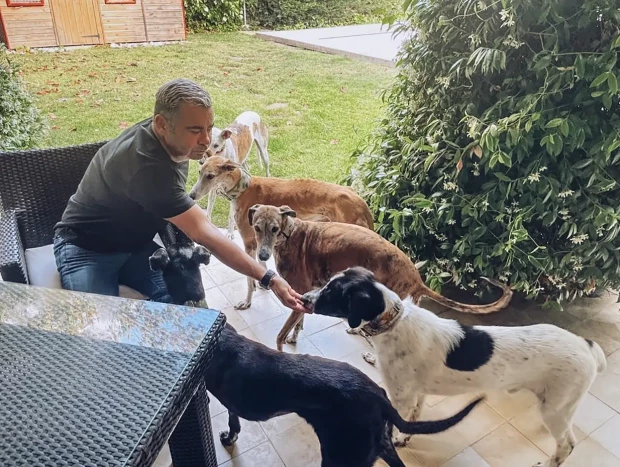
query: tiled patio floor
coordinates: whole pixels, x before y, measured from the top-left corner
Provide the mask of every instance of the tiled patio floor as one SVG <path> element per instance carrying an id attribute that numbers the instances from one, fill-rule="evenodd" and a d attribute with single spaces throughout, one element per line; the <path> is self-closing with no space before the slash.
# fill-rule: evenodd
<path id="1" fill-rule="evenodd" d="M 603 298 L 585 299 L 574 304 L 565 312 L 546 311 L 534 306 L 513 303 L 510 308 L 494 315 L 481 318 L 445 311 L 442 316 L 457 317 L 465 323 L 507 324 L 514 325 L 541 322 L 553 323 L 598 342 L 608 355 L 608 370 L 598 378 L 578 410 L 575 421 L 575 430 L 579 443 L 563 467 L 620 467 L 620 314 L 616 296 L 606 294 Z M 523 392 L 514 395 L 494 394 L 459 425 L 439 435 L 414 437 L 408 447 L 398 450 L 406 466 L 489 467 L 529 467 L 548 458 L 554 448 L 554 442 L 543 426 L 531 394 Z M 242 430 L 235 448 L 227 451 L 219 442 L 218 432 L 227 428 L 227 412 L 213 397 L 211 415 L 219 464 L 228 467 L 320 467 L 320 455 L 318 441 L 310 426 L 296 415 L 282 416 L 265 423 L 242 422 Z M 288 313 L 269 292 L 259 291 L 251 308 L 244 311 L 235 311 L 233 305 L 244 297 L 246 288 L 245 278 L 213 259 L 203 272 L 209 307 L 223 310 L 231 324 L 244 335 L 271 347 L 275 347 L 275 337 Z M 359 352 L 368 347 L 363 338 L 345 333 L 346 325 L 339 320 L 313 315 L 306 317 L 302 338 L 295 347 L 288 345 L 286 351 L 319 355 L 347 362 L 359 368 L 380 384 L 382 378 L 378 370 L 363 361 Z M 465 395 L 457 397 L 427 397 L 423 418 L 435 418 L 453 414 L 474 396 Z M 156 465 L 170 466 L 169 455 L 166 449 Z"/>

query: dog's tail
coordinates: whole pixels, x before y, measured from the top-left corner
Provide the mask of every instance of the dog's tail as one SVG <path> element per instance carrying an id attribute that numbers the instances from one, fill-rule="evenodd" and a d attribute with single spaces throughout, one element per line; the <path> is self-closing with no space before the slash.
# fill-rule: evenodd
<path id="1" fill-rule="evenodd" d="M 425 286 L 425 291 L 421 294 L 436 302 L 449 308 L 462 312 L 480 314 L 486 314 L 498 311 L 504 308 L 510 303 L 513 293 L 509 286 L 493 279 L 482 277 L 486 281 L 502 289 L 504 294 L 496 301 L 490 304 L 482 305 L 472 305 L 458 302 L 442 296 L 431 289 Z"/>
<path id="2" fill-rule="evenodd" d="M 459 412 L 451 417 L 442 420 L 422 421 L 417 421 L 409 422 L 403 419 L 387 398 L 386 414 L 389 421 L 403 433 L 410 434 L 435 434 L 447 430 L 461 421 L 481 402 L 485 399 L 481 397 L 472 402 Z"/>
<path id="3" fill-rule="evenodd" d="M 597 372 L 600 373 L 606 370 L 607 366 L 607 363 L 605 355 L 602 349 L 599 344 L 589 339 L 585 339 L 594 358 L 596 362 L 597 366 Z"/>

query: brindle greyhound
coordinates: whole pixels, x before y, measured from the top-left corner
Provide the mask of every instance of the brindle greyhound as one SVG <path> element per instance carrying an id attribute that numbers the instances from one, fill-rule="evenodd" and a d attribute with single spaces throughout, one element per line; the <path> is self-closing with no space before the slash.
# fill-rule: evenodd
<path id="1" fill-rule="evenodd" d="M 503 296 L 493 303 L 484 305 L 473 305 L 457 302 L 442 296 L 425 285 L 414 263 L 398 248 L 373 231 L 359 226 L 334 222 L 326 223 L 306 221 L 296 218 L 296 212 L 288 206 L 275 206 L 263 205 L 250 208 L 250 223 L 254 226 L 259 247 L 259 258 L 266 261 L 273 253 L 278 271 L 296 291 L 302 294 L 325 285 L 334 274 L 354 266 L 362 266 L 372 271 L 377 279 L 403 299 L 410 296 L 417 305 L 423 296 L 457 311 L 481 314 L 497 312 L 509 304 L 513 292 L 507 285 L 491 279 L 484 279 L 503 290 Z M 295 327 L 294 335 L 287 342 L 295 341 L 301 328 L 299 324 L 305 313 L 292 312 L 277 337 L 277 346 L 280 351 L 289 332 Z M 369 363 L 374 363 L 374 356 L 366 353 L 364 357 Z"/>

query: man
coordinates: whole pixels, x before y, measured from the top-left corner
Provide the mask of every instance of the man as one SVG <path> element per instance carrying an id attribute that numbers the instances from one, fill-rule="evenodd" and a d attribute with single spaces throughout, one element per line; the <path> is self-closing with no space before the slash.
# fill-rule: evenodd
<path id="1" fill-rule="evenodd" d="M 205 213 L 185 191 L 189 161 L 201 159 L 209 145 L 214 121 L 214 112 L 209 94 L 197 84 L 187 79 L 176 79 L 163 85 L 157 92 L 153 117 L 136 124 L 102 147 L 90 163 L 75 193 L 70 199 L 60 222 L 55 226 L 54 253 L 63 288 L 109 295 L 119 295 L 119 283 L 131 287 L 154 301 L 167 302 L 171 301 L 160 271 L 151 271 L 148 258 L 159 247 L 152 239 L 164 223 L 164 219 L 171 222 L 192 239 L 206 247 L 226 265 L 272 289 L 283 305 L 298 311 L 304 310 L 300 297 L 284 279 L 267 270 L 231 241 L 207 220 Z"/>

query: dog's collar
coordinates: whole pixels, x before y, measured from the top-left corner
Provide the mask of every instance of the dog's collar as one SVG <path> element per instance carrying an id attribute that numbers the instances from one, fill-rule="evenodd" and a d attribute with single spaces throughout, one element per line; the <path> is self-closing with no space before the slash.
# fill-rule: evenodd
<path id="1" fill-rule="evenodd" d="M 229 191 L 225 191 L 218 187 L 216 193 L 229 201 L 232 201 L 236 199 L 250 186 L 251 176 L 247 170 L 242 166 L 239 167 L 241 175 L 239 180 Z"/>
<path id="2" fill-rule="evenodd" d="M 359 334 L 366 338 L 367 337 L 372 337 L 383 333 L 391 329 L 401 317 L 403 313 L 403 305 L 401 301 L 394 302 L 390 309 L 384 312 L 373 320 L 367 323 L 360 329 Z"/>

